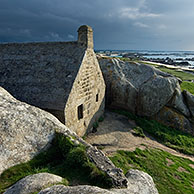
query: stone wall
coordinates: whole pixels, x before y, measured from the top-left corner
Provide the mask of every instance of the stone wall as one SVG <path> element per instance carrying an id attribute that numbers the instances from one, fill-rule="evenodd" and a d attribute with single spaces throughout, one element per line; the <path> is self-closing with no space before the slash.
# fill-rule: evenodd
<path id="1" fill-rule="evenodd" d="M 68 97 L 70 91 L 74 80 L 77 74 L 80 64 L 85 52 L 85 49 L 80 47 L 76 42 L 51 42 L 49 43 L 37 43 L 15 44 L 0 44 L 0 85 L 3 87 L 15 97 L 19 100 L 26 102 L 29 104 L 37 106 L 43 109 L 46 109 L 60 111 L 64 111 L 65 102 Z"/>
<path id="2" fill-rule="evenodd" d="M 93 49 L 87 49 L 81 66 L 78 73 L 68 99 L 65 109 L 65 122 L 66 126 L 73 130 L 80 136 L 84 135 L 87 129 L 91 129 L 94 122 L 98 120 L 99 117 L 103 114 L 104 110 L 105 87 L 105 85 L 101 70 L 98 63 L 96 56 Z M 82 111 L 81 115 L 79 115 L 78 111 Z M 77 110 L 81 107 L 82 110 Z M 79 116 L 84 117 L 79 119 Z"/>
<path id="3" fill-rule="evenodd" d="M 0 86 L 4 87 L 9 92 L 16 98 L 27 103 L 41 108 L 50 112 L 56 116 L 60 121 L 64 123 L 70 128 L 77 132 L 78 135 L 84 135 L 87 129 L 91 128 L 94 122 L 102 115 L 104 108 L 104 104 L 105 86 L 102 74 L 95 54 L 93 50 L 93 32 L 91 27 L 84 25 L 79 28 L 78 33 L 78 41 L 72 42 L 53 42 L 31 43 L 22 43 L 0 44 Z"/>

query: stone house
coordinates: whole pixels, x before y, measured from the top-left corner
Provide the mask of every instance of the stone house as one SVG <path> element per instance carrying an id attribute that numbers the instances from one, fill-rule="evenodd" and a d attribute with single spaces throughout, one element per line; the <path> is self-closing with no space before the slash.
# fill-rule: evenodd
<path id="1" fill-rule="evenodd" d="M 53 114 L 68 127 L 74 131 L 80 136 L 84 135 L 86 131 L 92 128 L 94 122 L 102 115 L 104 110 L 105 84 L 96 56 L 93 50 L 93 31 L 91 27 L 85 25 L 78 28 L 78 40 L 73 42 L 56 42 L 22 43 L 18 43 L 0 44 L 0 85 L 13 95 L 17 99 L 51 112 Z"/>

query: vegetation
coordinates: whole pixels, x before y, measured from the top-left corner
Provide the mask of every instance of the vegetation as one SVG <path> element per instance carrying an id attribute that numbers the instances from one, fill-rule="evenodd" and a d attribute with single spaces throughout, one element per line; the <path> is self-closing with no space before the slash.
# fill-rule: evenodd
<path id="1" fill-rule="evenodd" d="M 99 127 L 99 122 L 102 122 L 104 119 L 104 117 L 102 116 L 98 119 L 99 120 L 93 123 L 93 128 L 92 132 L 95 133 L 96 132 L 98 127 Z"/>
<path id="2" fill-rule="evenodd" d="M 193 80 L 194 80 L 194 74 L 189 73 L 182 70 L 176 68 L 172 68 L 163 66 L 159 66 L 158 64 L 150 63 L 142 62 L 145 64 L 151 65 L 162 71 L 170 74 L 174 76 L 179 78 L 184 81 Z M 140 61 L 139 61 L 139 62 L 143 63 Z"/>
<path id="3" fill-rule="evenodd" d="M 135 62 L 139 59 L 138 58 L 134 59 L 136 58 L 133 59 L 121 57 L 119 59 L 125 62 Z"/>
<path id="4" fill-rule="evenodd" d="M 92 132 L 96 133 L 94 132 L 96 132 L 99 125 L 99 123 L 98 122 L 94 122 L 93 124 L 93 128 Z"/>
<path id="5" fill-rule="evenodd" d="M 163 67 L 159 66 L 158 69 L 160 69 L 160 70 L 168 73 L 174 75 L 174 76 L 179 78 L 183 80 L 183 81 L 185 80 L 189 81 L 187 80 L 194 80 L 194 76 L 193 74 L 182 71 L 176 69 L 165 67 Z"/>
<path id="6" fill-rule="evenodd" d="M 167 152 L 161 150 L 155 149 L 149 149 L 143 150 L 137 149 L 133 152 L 123 151 L 118 151 L 115 155 L 110 158 L 115 165 L 120 168 L 126 173 L 129 169 L 133 168 L 134 169 L 138 169 L 148 173 L 153 179 L 160 194 L 174 194 L 183 193 L 192 194 L 194 185 L 194 162 L 189 160 L 174 156 Z"/>
<path id="7" fill-rule="evenodd" d="M 98 122 L 103 122 L 104 120 L 104 116 L 101 116 L 98 120 Z"/>
<path id="8" fill-rule="evenodd" d="M 185 90 L 189 91 L 190 93 L 194 95 L 194 83 L 192 82 L 183 81 L 181 85 L 181 89 L 182 91 Z"/>
<path id="9" fill-rule="evenodd" d="M 52 143 L 52 146 L 46 151 L 41 153 L 29 162 L 23 163 L 10 168 L 3 173 L 0 178 L 0 193 L 4 192 L 7 187 L 8 187 L 20 179 L 28 175 L 42 172 L 46 172 L 55 174 L 60 176 L 64 178 L 63 184 L 67 185 L 83 184 L 87 184 L 100 186 L 105 188 L 111 186 L 110 180 L 105 173 L 99 170 L 94 164 L 90 162 L 86 154 L 86 149 L 84 145 L 80 144 L 76 145 L 71 141 L 69 137 L 65 137 L 61 134 L 57 133 L 55 138 Z"/>
<path id="10" fill-rule="evenodd" d="M 190 93 L 194 95 L 194 83 L 189 81 L 194 80 L 194 74 L 190 73 L 184 71 L 179 69 L 173 68 L 162 66 L 157 65 L 157 64 L 145 62 L 139 61 L 137 61 L 145 64 L 151 65 L 162 71 L 170 74 L 181 79 L 182 81 L 183 79 L 183 81 L 180 86 L 181 86 L 182 91 L 185 90 L 189 91 Z M 121 60 L 125 61 L 129 61 L 131 60 L 127 58 L 123 58 Z"/>
<path id="11" fill-rule="evenodd" d="M 138 136 L 144 138 L 145 136 L 145 135 L 142 128 L 138 126 L 134 128 L 133 131 L 133 135 Z"/>
<path id="12" fill-rule="evenodd" d="M 154 120 L 150 120 L 144 117 L 139 117 L 130 113 L 130 112 L 125 111 L 121 110 L 115 110 L 114 112 L 124 115 L 131 119 L 135 120 L 136 124 L 141 128 L 143 129 L 143 131 L 148 133 L 154 137 L 159 141 L 165 145 L 178 151 L 186 154 L 193 155 L 194 155 L 194 137 L 189 134 L 183 132 L 166 126 L 161 124 Z"/>

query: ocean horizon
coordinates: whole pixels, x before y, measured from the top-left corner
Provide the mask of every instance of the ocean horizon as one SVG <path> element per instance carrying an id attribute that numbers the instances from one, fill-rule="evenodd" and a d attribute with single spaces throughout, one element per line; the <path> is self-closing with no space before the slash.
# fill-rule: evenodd
<path id="1" fill-rule="evenodd" d="M 136 54 L 148 59 L 164 59 L 169 58 L 175 61 L 176 62 L 187 62 L 192 66 L 194 66 L 194 51 L 167 51 L 149 50 L 96 50 L 97 53 L 108 53 L 112 56 L 118 57 L 122 57 L 123 55 L 127 53 L 131 53 Z"/>

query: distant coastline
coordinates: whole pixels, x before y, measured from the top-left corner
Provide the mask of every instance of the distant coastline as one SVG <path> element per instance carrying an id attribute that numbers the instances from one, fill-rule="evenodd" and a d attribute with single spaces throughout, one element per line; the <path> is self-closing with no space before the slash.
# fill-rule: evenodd
<path id="1" fill-rule="evenodd" d="M 186 67 L 190 69 L 194 69 L 194 51 L 150 51 L 144 50 L 140 51 L 136 50 L 96 50 L 96 53 L 99 53 L 107 56 L 116 57 L 122 57 L 132 59 L 137 59 L 141 60 L 154 62 L 161 63 L 169 65 L 178 66 L 182 66 Z"/>

